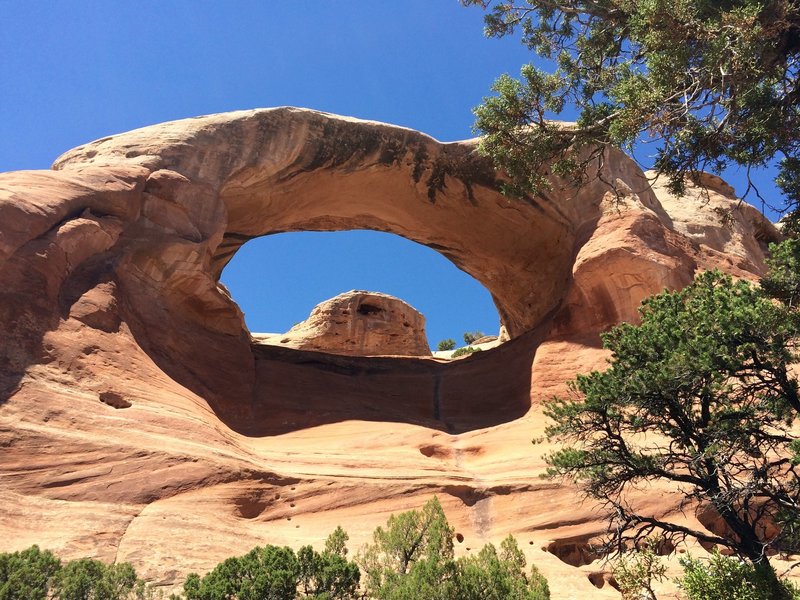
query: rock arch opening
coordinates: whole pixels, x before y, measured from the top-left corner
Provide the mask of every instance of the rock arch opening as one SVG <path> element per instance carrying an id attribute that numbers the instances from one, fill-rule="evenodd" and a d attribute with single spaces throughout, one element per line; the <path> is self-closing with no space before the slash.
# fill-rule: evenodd
<path id="1" fill-rule="evenodd" d="M 298 345 L 300 335 L 323 335 L 344 337 L 359 325 L 358 317 L 369 317 L 386 337 L 402 337 L 409 327 L 424 327 L 414 336 L 426 338 L 424 345 L 435 351 L 440 340 L 453 339 L 461 346 L 464 332 L 479 331 L 496 338 L 500 328 L 499 317 L 490 294 L 479 282 L 456 267 L 436 251 L 392 234 L 372 231 L 302 232 L 267 236 L 250 241 L 240 249 L 221 274 L 221 280 L 244 313 L 246 324 L 252 335 L 264 341 Z M 326 302 L 350 290 L 366 290 L 390 295 L 410 305 L 404 311 L 387 311 L 381 302 L 371 302 L 367 298 L 353 308 L 348 303 L 333 314 Z M 371 350 L 378 354 L 395 354 L 388 346 L 384 352 L 377 343 Z M 357 354 L 358 348 L 342 347 L 342 353 Z M 323 317 L 336 322 L 321 323 Z M 421 324 L 416 311 L 424 318 Z"/>
<path id="2" fill-rule="evenodd" d="M 136 342 L 170 378 L 205 399 L 225 424 L 246 434 L 261 435 L 338 419 L 400 420 L 455 431 L 514 420 L 530 408 L 532 357 L 569 289 L 577 243 L 597 217 L 596 207 L 609 187 L 598 178 L 566 197 L 560 191 L 514 202 L 500 193 L 500 178 L 489 161 L 477 154 L 474 141 L 441 143 L 421 133 L 394 126 L 300 109 L 278 108 L 229 113 L 158 125 L 93 142 L 64 154 L 53 166 L 62 175 L 100 173 L 108 185 L 112 174 L 126 177 L 124 189 L 85 201 L 76 191 L 74 214 L 89 208 L 114 225 L 114 235 L 97 239 L 109 248 L 87 267 L 87 277 L 103 276 L 113 283 L 121 316 Z M 323 353 L 254 346 L 240 309 L 219 282 L 222 271 L 241 246 L 254 238 L 288 232 L 325 232 L 357 229 L 393 233 L 439 252 L 489 290 L 510 340 L 495 350 L 446 364 L 430 359 L 342 357 Z M 45 214 L 35 226 L 52 227 Z"/>
<path id="3" fill-rule="evenodd" d="M 397 350 L 380 345 L 364 353 L 340 347 L 350 341 L 344 335 L 330 347 L 331 339 L 311 338 L 303 328 L 310 318 L 287 332 L 264 339 L 264 335 L 250 330 L 250 349 L 254 362 L 254 377 L 247 427 L 242 430 L 253 435 L 270 435 L 340 420 L 372 420 L 409 422 L 455 433 L 509 421 L 523 415 L 530 408 L 530 377 L 537 332 L 528 332 L 512 340 L 508 345 L 455 361 L 432 356 L 426 339 L 424 351 L 408 350 L 408 343 Z M 384 313 L 393 309 L 380 294 L 362 295 L 356 292 L 354 300 L 332 319 L 347 319 L 341 312 L 350 313 L 345 329 L 352 330 L 354 320 L 381 319 Z M 417 243 L 385 232 L 357 232 L 400 240 L 401 246 L 420 247 Z M 287 236 L 269 235 L 247 243 L 254 246 Z M 471 277 L 448 264 L 444 258 L 445 268 L 470 281 Z M 244 270 L 252 275 L 254 267 L 245 263 Z M 292 334 L 298 327 L 302 345 Z M 236 259 L 231 256 L 226 264 L 236 267 Z M 490 309 L 497 324 L 494 329 L 499 329 L 497 312 Z M 297 236 L 323 234 L 298 231 Z M 422 252 L 437 255 L 437 251 L 426 248 Z M 492 301 L 491 296 L 484 299 L 485 306 Z M 482 323 L 473 323 L 472 329 L 481 327 Z M 401 321 L 413 320 L 406 314 Z M 352 292 L 335 298 L 353 296 Z M 328 304 L 324 301 L 314 312 Z M 272 303 L 264 302 L 267 311 Z M 224 270 L 220 280 L 225 283 Z M 366 250 L 358 248 L 356 255 Z"/>

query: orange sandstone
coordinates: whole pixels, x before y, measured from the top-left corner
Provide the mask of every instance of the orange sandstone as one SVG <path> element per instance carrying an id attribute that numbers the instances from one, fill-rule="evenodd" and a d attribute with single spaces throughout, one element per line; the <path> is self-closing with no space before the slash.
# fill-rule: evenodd
<path id="1" fill-rule="evenodd" d="M 619 321 L 634 321 L 640 300 L 656 292 L 685 285 L 700 270 L 718 266 L 742 278 L 762 273 L 765 244 L 779 234 L 761 214 L 737 201 L 721 182 L 713 182 L 711 203 L 698 193 L 677 202 L 621 152 L 612 150 L 579 191 L 554 182 L 552 192 L 514 202 L 498 192 L 502 178 L 475 150 L 475 141 L 443 143 L 409 129 L 293 108 L 234 112 L 162 124 L 92 142 L 60 156 L 52 170 L 0 173 L 0 503 L 0 550 L 17 550 L 36 543 L 69 558 L 85 556 L 132 562 L 143 576 L 166 588 L 178 587 L 187 571 L 205 571 L 224 558 L 263 543 L 319 546 L 335 525 L 343 525 L 356 549 L 390 513 L 418 507 L 436 493 L 462 539 L 456 552 L 466 555 L 513 532 L 551 583 L 554 599 L 619 597 L 608 584 L 608 568 L 591 554 L 588 543 L 606 529 L 601 512 L 567 485 L 540 479 L 547 444 L 530 444 L 544 429 L 539 401 L 563 390 L 564 380 L 605 363 L 598 334 Z M 435 248 L 491 291 L 510 341 L 452 363 L 427 356 L 418 337 L 375 357 L 366 332 L 356 337 L 362 355 L 336 353 L 331 345 L 254 344 L 240 311 L 218 278 L 238 247 L 255 237 L 285 231 L 330 231 L 358 228 L 391 232 Z M 696 522 L 696 516 L 678 513 L 678 496 L 666 489 L 644 490 L 636 502 L 657 515 Z M 734 227 L 725 230 L 714 216 L 720 207 L 730 211 Z"/>

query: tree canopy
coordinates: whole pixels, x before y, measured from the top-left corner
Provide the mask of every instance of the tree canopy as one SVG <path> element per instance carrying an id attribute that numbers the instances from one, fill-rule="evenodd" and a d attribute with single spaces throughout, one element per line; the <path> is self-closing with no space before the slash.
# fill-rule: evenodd
<path id="1" fill-rule="evenodd" d="M 546 434 L 568 444 L 547 457 L 551 475 L 564 475 L 577 481 L 588 496 L 602 501 L 610 510 L 611 543 L 622 549 L 655 532 L 671 537 L 689 537 L 730 549 L 770 572 L 767 548 L 775 539 L 773 531 L 785 514 L 797 515 L 800 501 L 796 458 L 791 451 L 797 443 L 791 427 L 800 407 L 797 381 L 790 367 L 797 359 L 793 343 L 798 331 L 786 305 L 775 302 L 754 285 L 716 272 L 705 272 L 684 290 L 659 294 L 643 302 L 640 325 L 621 324 L 603 336 L 604 346 L 613 352 L 608 369 L 577 377 L 570 385 L 571 396 L 549 402 L 545 412 L 554 422 Z M 629 493 L 638 486 L 658 481 L 667 483 L 684 495 L 687 505 L 713 507 L 730 532 L 717 534 L 664 520 L 637 511 L 629 501 Z"/>
<path id="2" fill-rule="evenodd" d="M 526 560 L 515 539 L 510 535 L 501 543 L 499 551 L 489 543 L 474 555 L 453 559 L 453 530 L 435 496 L 420 509 L 392 515 L 385 526 L 375 529 L 372 544 L 366 544 L 359 556 L 367 580 L 362 587 L 360 565 L 347 559 L 347 533 L 339 526 L 327 538 L 322 553 L 307 545 L 294 552 L 291 548 L 268 545 L 253 548 L 244 555 L 227 558 L 202 577 L 191 572 L 184 582 L 182 595 L 169 595 L 170 600 L 294 600 L 301 598 L 330 600 L 550 600 L 547 581 L 534 566 L 526 574 Z M 88 557 L 63 563 L 49 551 L 33 546 L 21 552 L 0 553 L 0 600 L 149 600 L 165 597 L 138 578 L 130 563 L 106 564 Z"/>
<path id="3" fill-rule="evenodd" d="M 705 561 L 690 557 L 681 558 L 680 562 L 684 570 L 684 575 L 678 579 L 677 584 L 688 600 L 774 600 L 778 597 L 772 593 L 770 581 L 765 580 L 763 572 L 750 564 L 721 555 L 717 552 L 713 552 L 709 560 Z M 800 589 L 790 582 L 784 581 L 780 592 L 784 597 L 796 600 L 800 597 Z"/>
<path id="4" fill-rule="evenodd" d="M 373 542 L 362 550 L 359 560 L 366 576 L 367 593 L 379 598 L 398 598 L 404 596 L 406 587 L 409 591 L 416 588 L 423 598 L 429 586 L 435 587 L 446 578 L 447 563 L 453 559 L 453 529 L 449 526 L 439 500 L 433 497 L 421 510 L 413 510 L 390 516 L 385 527 L 379 527 L 374 531 Z"/>
<path id="5" fill-rule="evenodd" d="M 61 562 L 49 550 L 42 551 L 35 545 L 21 552 L 0 554 L 0 600 L 47 600 L 54 577 L 61 568 Z"/>
<path id="6" fill-rule="evenodd" d="M 386 525 L 375 530 L 373 543 L 364 548 L 359 559 L 366 575 L 366 597 L 384 600 L 547 600 L 551 597 L 547 581 L 533 566 L 529 575 L 525 572 L 526 561 L 514 538 L 510 535 L 502 542 L 499 553 L 494 545 L 488 543 L 475 555 L 453 559 L 453 531 L 438 500 L 434 497 L 420 510 L 413 510 L 391 516 Z"/>
<path id="7" fill-rule="evenodd" d="M 184 593 L 187 600 L 293 600 L 297 598 L 314 598 L 318 600 L 348 600 L 356 598 L 360 575 L 357 564 L 346 559 L 348 535 L 338 526 L 326 540 L 324 552 L 319 553 L 310 546 L 304 546 L 296 553 L 290 548 L 271 545 L 253 548 L 246 555 L 227 558 L 202 578 L 196 574 L 190 574 L 184 585 Z"/>
<path id="8" fill-rule="evenodd" d="M 64 564 L 48 550 L 41 551 L 36 545 L 19 552 L 0 554 L 0 600 L 144 600 L 152 597 L 151 590 L 147 590 L 143 581 L 138 579 L 131 563 L 106 564 L 100 561 L 88 558 L 73 560 Z"/>
<path id="9" fill-rule="evenodd" d="M 785 194 L 784 208 L 795 210 L 800 204 L 800 122 L 798 76 L 800 49 L 800 7 L 795 0 L 556 0 L 461 0 L 463 5 L 478 5 L 490 11 L 486 16 L 486 35 L 499 37 L 521 30 L 523 44 L 553 65 L 551 73 L 530 64 L 523 67 L 520 80 L 503 74 L 493 85 L 495 94 L 476 109 L 476 128 L 485 135 L 481 148 L 514 178 L 509 190 L 517 194 L 536 193 L 548 187 L 545 166 L 567 180 L 580 181 L 591 162 L 603 160 L 602 150 L 607 144 L 629 149 L 641 141 L 653 144 L 653 167 L 668 178 L 673 192 L 681 193 L 687 177 L 702 171 L 718 172 L 732 164 L 751 170 L 779 163 L 777 182 Z M 578 110 L 577 125 L 566 128 L 549 120 L 571 106 Z"/>

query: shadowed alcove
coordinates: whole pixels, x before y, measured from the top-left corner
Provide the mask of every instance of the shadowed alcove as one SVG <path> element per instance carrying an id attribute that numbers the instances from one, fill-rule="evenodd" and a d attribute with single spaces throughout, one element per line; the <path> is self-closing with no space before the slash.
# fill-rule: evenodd
<path id="1" fill-rule="evenodd" d="M 415 356 L 361 356 L 346 349 L 332 353 L 310 352 L 283 347 L 276 341 L 267 346 L 259 335 L 252 345 L 257 367 L 258 409 L 266 413 L 259 420 L 272 433 L 323 423 L 332 419 L 359 419 L 410 421 L 455 432 L 467 427 L 468 423 L 487 424 L 485 411 L 477 409 L 476 402 L 492 406 L 492 423 L 518 417 L 527 410 L 531 356 L 526 352 L 509 353 L 487 348 L 486 353 L 498 352 L 504 368 L 500 369 L 498 359 L 471 356 L 450 367 L 447 360 Z M 259 326 L 270 321 L 268 315 L 288 299 L 298 302 L 291 289 L 306 280 L 313 282 L 304 289 L 302 308 L 293 318 L 305 319 L 313 306 L 344 289 L 355 287 L 390 293 L 402 300 L 414 300 L 413 305 L 430 307 L 438 301 L 441 312 L 463 301 L 463 295 L 488 296 L 487 290 L 434 251 L 397 236 L 371 231 L 279 234 L 261 237 L 245 244 L 222 273 L 222 281 L 243 309 L 260 312 L 260 319 L 247 318 L 252 333 L 285 331 L 291 326 L 284 321 L 284 329 Z M 474 314 L 471 322 L 464 313 L 461 331 L 473 331 L 476 322 L 493 323 L 485 330 L 497 334 L 499 327 L 498 317 L 489 297 L 472 299 L 483 314 Z M 352 319 L 369 321 L 374 312 L 361 306 Z M 380 277 L 358 273 L 365 268 L 388 270 Z M 432 284 L 444 287 L 436 291 L 418 289 Z M 378 286 L 357 285 L 366 281 L 379 281 Z M 416 279 L 416 285 L 395 281 Z M 276 266 L 275 261 L 288 261 L 287 265 Z"/>

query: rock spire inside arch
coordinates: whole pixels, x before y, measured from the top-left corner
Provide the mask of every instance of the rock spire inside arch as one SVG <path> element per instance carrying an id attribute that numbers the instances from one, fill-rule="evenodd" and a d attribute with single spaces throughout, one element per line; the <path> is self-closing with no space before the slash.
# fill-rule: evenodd
<path id="1" fill-rule="evenodd" d="M 255 341 L 291 348 L 358 356 L 398 355 L 405 356 L 432 356 L 425 331 L 425 317 L 406 302 L 387 294 L 357 290 L 352 290 L 318 304 L 307 319 L 297 324 L 284 334 L 271 335 L 253 334 Z"/>

